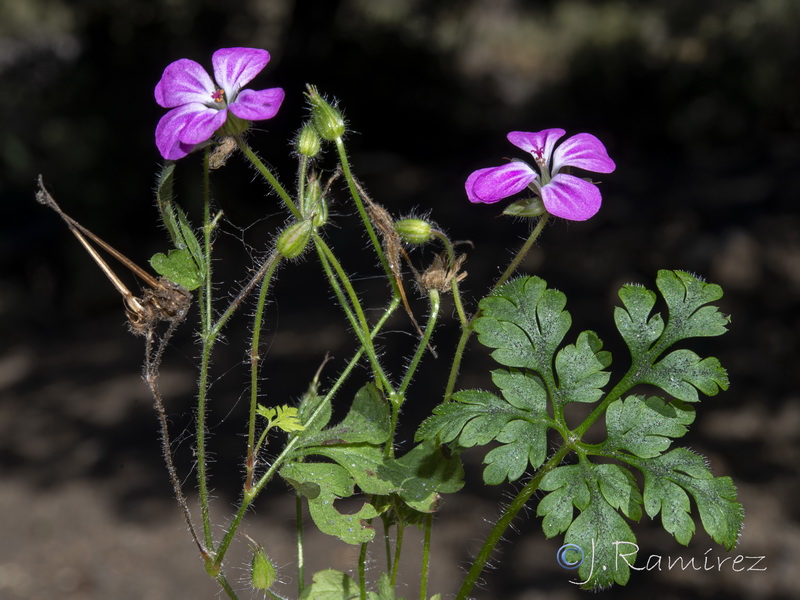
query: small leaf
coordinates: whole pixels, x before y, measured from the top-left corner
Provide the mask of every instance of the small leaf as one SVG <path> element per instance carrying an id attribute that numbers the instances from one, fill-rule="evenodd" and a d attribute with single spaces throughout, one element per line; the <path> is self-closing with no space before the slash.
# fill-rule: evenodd
<path id="1" fill-rule="evenodd" d="M 716 358 L 712 357 L 702 359 L 692 351 L 685 349 L 674 351 L 658 362 L 650 369 L 643 372 L 640 382 L 656 385 L 674 397 L 687 402 L 699 402 L 697 390 L 708 396 L 715 396 L 720 389 L 724 390 L 728 389 L 729 383 L 727 372 Z"/>
<path id="2" fill-rule="evenodd" d="M 392 474 L 392 479 L 402 490 L 397 494 L 408 506 L 420 512 L 429 513 L 438 509 L 440 494 L 457 492 L 464 486 L 464 470 L 459 456 L 445 456 L 441 448 L 430 441 L 426 441 L 413 448 L 387 468 Z"/>
<path id="3" fill-rule="evenodd" d="M 656 294 L 642 286 L 632 284 L 623 286 L 618 294 L 625 308 L 615 307 L 614 317 L 617 326 L 630 351 L 632 356 L 645 355 L 662 334 L 664 329 L 664 323 L 661 315 L 657 313 L 651 317 L 650 314 L 655 305 L 656 299 Z"/>
<path id="4" fill-rule="evenodd" d="M 690 507 L 686 491 L 694 498 L 704 528 L 714 541 L 731 550 L 736 544 L 742 526 L 744 513 L 741 505 L 736 500 L 736 490 L 730 477 L 714 477 L 702 457 L 684 448 L 678 448 L 654 458 L 631 461 L 644 473 L 644 506 L 649 516 L 654 517 L 661 511 L 663 527 L 682 544 L 688 544 L 694 532 L 694 525 L 689 514 Z"/>
<path id="5" fill-rule="evenodd" d="M 557 401 L 562 405 L 571 402 L 583 402 L 587 403 L 596 402 L 602 395 L 602 387 L 607 384 L 611 376 L 610 372 L 602 370 L 611 364 L 611 353 L 602 350 L 602 343 L 598 336 L 592 331 L 584 331 L 578 337 L 576 343 L 564 347 L 558 352 L 555 361 L 558 378 Z"/>
<path id="6" fill-rule="evenodd" d="M 331 569 L 316 572 L 313 576 L 312 584 L 304 588 L 303 592 L 300 596 L 300 600 L 352 600 L 358 598 L 360 593 L 358 585 L 354 579 L 345 573 Z"/>
<path id="7" fill-rule="evenodd" d="M 534 375 L 517 371 L 496 370 L 492 374 L 494 383 L 502 390 L 503 399 L 488 392 L 477 390 L 464 390 L 453 395 L 453 401 L 441 404 L 433 409 L 433 414 L 422 423 L 416 434 L 416 440 L 438 440 L 443 443 L 455 441 L 462 447 L 468 447 L 485 445 L 495 440 L 505 445 L 490 451 L 483 460 L 487 465 L 484 474 L 484 481 L 493 486 L 508 478 L 511 482 L 522 476 L 529 463 L 534 468 L 541 466 L 546 456 L 546 431 L 554 422 L 546 413 L 546 391 L 540 378 Z"/>
<path id="8" fill-rule="evenodd" d="M 158 274 L 183 287 L 190 291 L 194 290 L 200 286 L 203 280 L 194 261 L 190 255 L 186 250 L 172 249 L 166 255 L 162 253 L 158 253 L 152 256 L 149 263 Z"/>
<path id="9" fill-rule="evenodd" d="M 695 420 L 695 412 L 693 408 L 678 401 L 667 403 L 659 397 L 646 398 L 638 395 L 614 401 L 606 410 L 606 422 L 608 437 L 605 443 L 607 449 L 621 449 L 626 450 L 642 458 L 650 458 L 660 454 L 669 448 L 673 439 L 681 437 L 687 433 L 687 427 Z"/>
<path id="10" fill-rule="evenodd" d="M 546 288 L 546 283 L 538 277 L 523 277 L 505 284 L 491 295 L 480 302 L 481 316 L 475 323 L 474 328 L 482 344 L 496 350 L 491 354 L 497 362 L 506 366 L 530 369 L 540 374 L 549 387 L 553 381 L 553 357 L 571 324 L 571 317 L 564 309 L 567 300 L 563 293 Z"/>
<path id="11" fill-rule="evenodd" d="M 641 514 L 641 498 L 632 475 L 622 467 L 615 465 L 597 465 L 584 461 L 578 464 L 558 467 L 546 474 L 541 483 L 540 489 L 551 492 L 541 500 L 537 509 L 537 516 L 544 516 L 542 525 L 545 535 L 549 538 L 566 530 L 565 543 L 578 545 L 584 552 L 585 560 L 581 563 L 578 573 L 586 590 L 607 587 L 615 583 L 623 585 L 627 582 L 630 574 L 628 565 L 634 563 L 635 553 L 628 552 L 629 548 L 624 548 L 625 560 L 619 560 L 618 549 L 620 544 L 634 544 L 636 537 L 617 509 L 638 520 Z M 580 509 L 580 513 L 573 521 L 574 507 Z"/>
<path id="12" fill-rule="evenodd" d="M 678 271 L 660 270 L 655 281 L 669 308 L 669 318 L 661 344 L 665 348 L 679 340 L 694 337 L 718 336 L 726 332 L 729 319 L 714 306 L 703 306 L 720 299 L 723 295 L 722 288 L 715 284 L 709 284 L 686 272 Z"/>
<path id="13" fill-rule="evenodd" d="M 390 414 L 388 405 L 376 388 L 373 384 L 367 384 L 358 391 L 348 413 L 340 423 L 313 435 L 305 436 L 301 444 L 307 446 L 326 444 L 349 443 L 358 443 L 383 444 L 390 435 Z M 301 415 L 305 418 L 306 410 L 301 407 Z"/>

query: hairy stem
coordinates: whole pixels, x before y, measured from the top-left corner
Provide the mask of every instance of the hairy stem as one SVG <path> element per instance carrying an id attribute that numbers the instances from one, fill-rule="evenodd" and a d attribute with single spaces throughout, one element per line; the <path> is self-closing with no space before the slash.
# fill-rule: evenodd
<path id="1" fill-rule="evenodd" d="M 533 494 L 537 491 L 544 476 L 550 471 L 559 465 L 569 450 L 568 446 L 562 446 L 519 492 L 505 510 L 489 533 L 473 563 L 457 595 L 455 600 L 467 600 L 469 594 L 480 576 L 497 544 L 516 516 Z"/>
<path id="2" fill-rule="evenodd" d="M 263 279 L 256 307 L 253 323 L 253 331 L 250 350 L 251 372 L 251 390 L 248 430 L 245 490 L 249 490 L 252 484 L 256 458 L 255 435 L 256 415 L 259 387 L 259 347 L 260 335 L 263 323 L 263 315 L 268 291 L 275 271 L 280 262 L 280 254 L 275 259 L 271 261 Z"/>
<path id="3" fill-rule="evenodd" d="M 280 197 L 293 216 L 298 219 L 302 218 L 301 214 L 293 200 L 270 170 L 241 137 L 241 135 L 235 138 L 238 146 L 249 160 L 254 167 L 258 170 Z"/>

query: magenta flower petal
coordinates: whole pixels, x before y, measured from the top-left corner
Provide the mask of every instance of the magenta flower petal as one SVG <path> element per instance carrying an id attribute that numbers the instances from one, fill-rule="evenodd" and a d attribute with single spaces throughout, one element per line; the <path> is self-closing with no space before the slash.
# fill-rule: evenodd
<path id="1" fill-rule="evenodd" d="M 155 89 L 155 98 L 158 104 L 165 108 L 171 108 L 195 102 L 208 103 L 213 101 L 212 94 L 216 91 L 216 87 L 206 71 L 200 64 L 189 59 L 179 59 L 166 67 L 160 80 Z"/>
<path id="2" fill-rule="evenodd" d="M 507 139 L 516 146 L 530 153 L 536 158 L 544 159 L 548 165 L 555 143 L 565 134 L 565 130 L 557 128 L 543 130 L 538 132 L 521 132 L 517 131 L 511 132 L 507 135 Z"/>
<path id="3" fill-rule="evenodd" d="M 537 177 L 537 173 L 528 165 L 520 161 L 513 161 L 505 165 L 477 170 L 468 177 L 465 186 L 468 198 L 472 203 L 493 203 L 523 190 Z"/>
<path id="4" fill-rule="evenodd" d="M 270 55 L 266 50 L 251 48 L 225 48 L 215 51 L 212 57 L 212 62 L 216 81 L 225 92 L 228 102 L 231 103 L 237 99 L 237 95 L 243 86 L 250 82 L 266 65 L 270 59 Z"/>
<path id="5" fill-rule="evenodd" d="M 179 134 L 180 141 L 187 144 L 197 144 L 205 141 L 211 138 L 216 130 L 220 128 L 225 122 L 227 118 L 227 111 L 203 107 L 202 109 L 194 111 L 186 120 L 183 128 Z"/>
<path id="6" fill-rule="evenodd" d="M 555 176 L 548 184 L 542 187 L 541 191 L 543 203 L 548 212 L 555 216 L 570 220 L 579 221 L 587 220 L 598 212 L 602 200 L 599 188 L 586 180 L 570 175 L 561 173 Z"/>
<path id="7" fill-rule="evenodd" d="M 575 167 L 598 173 L 610 173 L 614 171 L 616 166 L 613 160 L 609 157 L 605 147 L 599 139 L 589 133 L 582 133 L 570 137 L 561 144 L 555 151 L 553 158 L 553 164 L 552 173 L 557 173 L 562 167 L 567 166 Z"/>
<path id="8" fill-rule="evenodd" d="M 182 106 L 169 111 L 158 122 L 155 133 L 157 147 L 164 158 L 170 160 L 176 160 L 185 156 L 191 151 L 194 145 L 182 142 L 179 135 L 197 111 L 205 108 L 203 104 L 195 103 Z"/>
<path id="9" fill-rule="evenodd" d="M 263 90 L 254 90 L 246 89 L 241 91 L 238 95 L 234 103 L 230 104 L 228 108 L 235 116 L 245 120 L 263 120 L 272 118 L 277 113 L 284 98 L 285 94 L 284 90 L 280 88 L 271 88 Z"/>

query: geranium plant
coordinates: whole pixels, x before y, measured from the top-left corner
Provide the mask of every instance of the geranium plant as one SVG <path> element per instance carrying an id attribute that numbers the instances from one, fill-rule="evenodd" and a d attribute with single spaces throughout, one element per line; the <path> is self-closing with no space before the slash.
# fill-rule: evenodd
<path id="1" fill-rule="evenodd" d="M 655 291 L 637 283 L 623 286 L 612 319 L 629 350 L 621 371 L 612 371 L 612 357 L 595 331 L 572 332 L 566 297 L 537 276 L 516 271 L 551 219 L 586 220 L 601 210 L 601 189 L 585 173 L 612 173 L 616 166 L 598 137 L 582 132 L 558 144 L 564 129 L 508 133 L 510 142 L 533 157 L 533 165 L 517 160 L 475 171 L 466 180 L 466 202 L 492 203 L 528 191 L 503 209 L 517 220 L 500 226 L 530 229 L 529 235 L 497 281 L 470 285 L 487 291 L 482 298 L 461 298 L 465 258 L 445 231 L 424 217 L 397 218 L 367 194 L 352 173 L 345 142 L 348 127 L 339 108 L 310 85 L 305 94 L 311 118 L 299 125 L 294 150 L 299 162 L 295 189 L 288 189 L 247 144 L 250 122 L 276 117 L 285 94 L 279 87 L 257 91 L 244 88 L 265 68 L 270 54 L 255 48 L 226 48 L 213 53 L 214 80 L 199 63 L 184 58 L 168 65 L 155 89 L 156 102 L 169 110 L 155 128 L 155 144 L 166 161 L 158 177 L 157 203 L 172 246 L 150 260 L 159 279 L 138 268 L 63 212 L 41 183 L 38 199 L 58 211 L 123 294 L 132 331 L 145 337 L 145 377 L 159 415 L 164 458 L 173 489 L 205 569 L 230 599 L 240 597 L 229 580 L 228 552 L 244 519 L 266 488 L 283 480 L 295 493 L 286 495 L 324 533 L 362 548 L 350 574 L 330 569 L 311 574 L 304 573 L 302 523 L 297 526 L 297 561 L 287 568 L 288 557 L 270 557 L 270 540 L 259 540 L 252 550 L 249 585 L 271 598 L 282 598 L 293 580 L 295 598 L 394 600 L 404 528 L 411 526 L 425 530 L 416 593 L 421 600 L 449 593 L 466 600 L 509 525 L 527 503 L 534 507 L 546 537 L 564 536 L 559 561 L 576 568 L 586 590 L 626 584 L 636 559 L 634 523 L 645 517 L 660 519 L 666 532 L 688 545 L 696 529 L 691 500 L 704 530 L 727 550 L 736 544 L 744 515 L 730 478 L 714 476 L 702 456 L 673 444 L 691 427 L 700 399 L 728 388 L 727 372 L 714 357 L 701 357 L 684 346 L 694 338 L 725 334 L 728 318 L 713 304 L 723 296 L 720 287 L 681 270 L 663 270 L 655 274 Z M 261 375 L 264 310 L 281 271 L 302 259 L 315 262 L 360 347 L 331 380 L 294 381 L 297 402 L 265 407 Z M 236 153 L 252 164 L 278 197 L 286 218 L 262 249 L 265 257 L 256 265 L 242 265 L 243 282 L 236 297 L 215 293 L 213 243 L 220 213 L 212 207 L 205 184 L 200 226 L 195 226 L 173 197 L 171 183 L 185 161 L 202 160 L 206 181 Z M 207 415 L 214 349 L 234 314 L 245 307 L 252 313 L 247 421 L 243 422 L 242 479 L 238 508 L 220 524 L 211 523 Z M 444 500 L 464 487 L 463 449 L 486 446 L 482 480 L 487 487 L 518 481 L 518 490 L 490 531 L 458 590 L 429 590 L 430 546 L 436 512 L 447 509 Z M 159 386 L 159 366 L 171 335 L 179 325 L 196 327 L 199 341 L 194 447 L 200 511 L 189 504 L 172 457 L 168 416 Z M 331 206 L 355 207 L 358 216 L 337 219 L 337 227 L 365 234 L 388 293 L 381 307 L 365 306 L 359 288 L 325 233 L 332 220 Z M 438 364 L 450 371 L 438 402 L 411 384 L 421 362 L 433 357 L 436 323 L 452 312 L 440 310 L 444 296 L 450 296 L 461 335 L 453 350 L 437 344 Z M 470 342 L 491 348 L 491 390 L 463 389 L 459 384 L 460 362 Z M 417 338 L 411 355 L 389 356 L 377 348 L 386 322 L 402 305 L 410 313 L 409 328 Z M 122 285 L 93 246 L 97 245 L 139 272 L 149 287 L 138 297 Z M 413 440 L 398 439 L 398 426 L 407 404 L 430 406 L 430 415 L 419 423 Z M 413 292 L 427 299 L 428 313 L 418 324 L 407 301 Z M 433 245 L 438 253 L 429 265 L 419 264 L 411 247 Z M 336 501 L 358 495 L 364 500 L 356 513 L 341 513 Z M 603 441 L 586 442 L 585 433 L 597 422 L 605 424 Z M 385 569 L 366 573 L 368 556 L 385 556 Z M 339 393 L 344 381 L 360 377 L 353 399 Z M 577 424 L 565 416 L 568 404 L 586 406 Z M 321 158 L 324 145 L 332 146 L 334 160 Z M 346 416 L 335 422 L 334 405 Z"/>

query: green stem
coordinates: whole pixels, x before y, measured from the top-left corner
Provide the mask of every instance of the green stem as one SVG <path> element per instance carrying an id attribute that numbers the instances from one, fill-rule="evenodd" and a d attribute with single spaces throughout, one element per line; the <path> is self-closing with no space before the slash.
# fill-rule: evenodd
<path id="1" fill-rule="evenodd" d="M 383 248 L 380 242 L 365 208 L 350 168 L 349 162 L 342 138 L 337 138 L 335 141 L 340 160 L 341 166 L 351 194 L 377 255 L 386 274 L 390 282 L 394 281 L 394 276 L 384 252 Z"/>
<path id="2" fill-rule="evenodd" d="M 209 365 L 214 339 L 211 333 L 212 304 L 211 241 L 210 199 L 208 150 L 204 152 L 203 169 L 203 197 L 204 203 L 203 238 L 205 262 L 204 283 L 201 304 L 202 353 L 198 389 L 196 420 L 197 444 L 196 448 L 198 488 L 205 545 L 209 549 L 213 549 L 213 539 L 210 522 L 207 466 L 206 461 L 206 413 Z"/>
<path id="3" fill-rule="evenodd" d="M 251 392 L 248 431 L 245 490 L 251 487 L 254 473 L 256 457 L 255 437 L 256 413 L 259 387 L 258 383 L 259 375 L 259 344 L 266 298 L 275 271 L 280 262 L 280 255 L 277 255 L 276 259 L 271 261 L 263 279 L 256 307 L 253 323 L 253 331 L 250 350 L 251 372 Z"/>
<path id="4" fill-rule="evenodd" d="M 393 589 L 396 584 L 400 564 L 400 559 L 404 536 L 404 527 L 403 523 L 398 521 L 393 565 L 391 575 L 391 585 Z"/>
<path id="5" fill-rule="evenodd" d="M 289 440 L 284 448 L 274 461 L 267 471 L 249 491 L 244 494 L 239 507 L 215 553 L 214 565 L 219 567 L 222 563 L 240 523 L 250 505 L 271 479 L 300 440 L 301 436 L 294 436 Z M 326 395 L 318 407 L 309 418 L 310 422 L 315 419 L 325 405 L 329 403 L 360 360 L 364 352 L 363 346 L 355 354 Z M 374 338 L 400 304 L 400 300 L 395 298 L 389 305 L 382 316 L 371 331 L 370 337 Z"/>
<path id="6" fill-rule="evenodd" d="M 269 183 L 278 194 L 292 214 L 298 219 L 302 219 L 300 212 L 292 199 L 270 170 L 241 137 L 240 135 L 235 138 L 238 146 L 253 165 Z"/>
<path id="7" fill-rule="evenodd" d="M 417 349 L 409 365 L 404 378 L 400 386 L 397 391 L 397 396 L 403 401 L 407 389 L 425 351 L 426 351 L 436 324 L 440 306 L 440 297 L 439 292 L 435 289 L 429 290 L 430 312 L 423 336 L 419 341 Z"/>
<path id="8" fill-rule="evenodd" d="M 420 588 L 419 600 L 427 600 L 427 590 L 429 573 L 430 559 L 431 534 L 432 526 L 432 514 L 428 513 L 425 519 L 423 549 Z"/>
<path id="9" fill-rule="evenodd" d="M 466 600 L 472 589 L 479 578 L 497 544 L 516 516 L 533 494 L 537 491 L 544 476 L 550 471 L 559 465 L 569 450 L 569 446 L 562 446 L 521 490 L 505 510 L 490 532 L 474 561 L 458 593 L 456 600 Z"/>
<path id="10" fill-rule="evenodd" d="M 544 214 L 539 220 L 529 236 L 501 276 L 488 293 L 491 294 L 505 283 L 514 273 L 542 232 L 549 219 L 549 214 Z"/>
<path id="11" fill-rule="evenodd" d="M 230 600 L 238 600 L 238 596 L 233 589 L 230 584 L 221 572 L 216 578 L 216 580 Z"/>
<path id="12" fill-rule="evenodd" d="M 610 404 L 622 396 L 622 394 L 632 387 L 634 376 L 635 366 L 634 364 L 623 377 L 607 395 L 604 399 L 573 432 L 576 439 L 580 439 L 583 435 L 596 420 L 605 413 Z"/>
<path id="13" fill-rule="evenodd" d="M 298 492 L 296 495 L 296 530 L 297 550 L 298 596 L 302 595 L 305 586 L 304 577 L 304 555 L 303 532 L 303 514 L 302 495 Z"/>
<path id="14" fill-rule="evenodd" d="M 462 321 L 462 334 L 457 345 L 444 395 L 444 402 L 450 401 L 455 385 L 466 345 L 473 331 L 474 324 L 481 312 L 480 308 L 464 325 Z M 545 214 L 538 221 L 531 233 L 498 280 L 492 287 L 488 295 L 490 295 L 506 282 L 514 273 L 542 232 L 549 219 L 549 215 Z"/>
<path id="15" fill-rule="evenodd" d="M 374 372 L 376 381 L 380 382 L 389 396 L 394 395 L 394 390 L 379 361 L 371 337 L 365 333 L 369 331 L 365 315 L 353 287 L 344 271 L 330 249 L 316 233 L 313 238 L 323 267 L 327 275 L 332 288 L 369 359 Z M 349 304 L 339 284 L 340 279 L 344 285 L 350 298 Z M 351 303 L 358 314 L 354 314 L 349 305 Z"/>
<path id="16" fill-rule="evenodd" d="M 362 543 L 361 546 L 359 555 L 358 566 L 359 584 L 360 600 L 367 600 L 366 577 L 366 563 L 368 547 L 368 543 Z"/>

